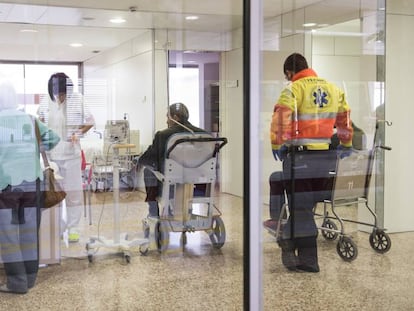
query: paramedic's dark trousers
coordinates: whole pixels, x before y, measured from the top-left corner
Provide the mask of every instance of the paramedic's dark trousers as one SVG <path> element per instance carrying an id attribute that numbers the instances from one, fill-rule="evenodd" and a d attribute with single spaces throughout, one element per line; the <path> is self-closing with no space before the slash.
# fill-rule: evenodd
<path id="1" fill-rule="evenodd" d="M 273 172 L 270 176 L 269 180 L 270 190 L 270 197 L 269 206 L 270 218 L 274 220 L 279 220 L 280 216 L 281 209 L 285 201 L 285 188 L 283 182 L 283 174 L 280 170 L 276 172 Z"/>
<path id="2" fill-rule="evenodd" d="M 314 151 L 307 150 L 303 151 L 294 151 L 290 153 L 283 163 L 283 170 L 284 184 L 287 190 L 290 213 L 290 217 L 288 223 L 283 229 L 283 239 L 289 244 L 289 248 L 297 251 L 297 261 L 295 265 L 308 268 L 319 272 L 317 252 L 317 244 L 316 240 L 318 231 L 314 219 L 314 207 L 317 202 L 322 202 L 326 199 L 330 199 L 332 188 L 332 176 L 330 172 L 334 171 L 336 166 L 336 151 L 328 150 Z"/>

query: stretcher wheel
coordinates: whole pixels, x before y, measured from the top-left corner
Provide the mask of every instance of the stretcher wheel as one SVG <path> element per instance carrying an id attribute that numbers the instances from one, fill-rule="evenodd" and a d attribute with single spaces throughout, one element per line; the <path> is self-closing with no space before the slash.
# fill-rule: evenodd
<path id="1" fill-rule="evenodd" d="M 144 233 L 144 238 L 148 239 L 150 234 L 150 228 L 148 227 L 144 227 L 143 231 Z"/>
<path id="2" fill-rule="evenodd" d="M 158 221 L 155 227 L 155 241 L 156 241 L 159 252 L 163 252 L 168 248 L 169 240 L 169 232 L 168 227 L 166 223 L 162 221 Z"/>
<path id="3" fill-rule="evenodd" d="M 389 251 L 391 247 L 391 240 L 389 236 L 382 230 L 377 230 L 373 229 L 375 230 L 370 234 L 369 239 L 370 244 L 371 246 L 376 252 L 381 253 L 385 253 Z"/>
<path id="4" fill-rule="evenodd" d="M 139 251 L 141 254 L 142 255 L 147 255 L 148 251 L 149 251 L 149 247 L 148 244 L 142 244 L 144 245 L 140 245 L 139 250 Z"/>
<path id="5" fill-rule="evenodd" d="M 212 221 L 211 231 L 209 232 L 209 236 L 214 248 L 220 249 L 224 244 L 225 242 L 226 236 L 224 223 L 222 219 L 218 216 L 213 216 Z"/>
<path id="6" fill-rule="evenodd" d="M 142 227 L 144 234 L 144 238 L 148 239 L 150 234 L 150 227 L 147 221 L 148 220 L 143 220 L 142 223 Z"/>
<path id="7" fill-rule="evenodd" d="M 128 264 L 131 262 L 131 258 L 130 255 L 124 255 L 125 262 Z"/>
<path id="8" fill-rule="evenodd" d="M 325 230 L 321 229 L 322 236 L 327 240 L 334 240 L 338 237 L 338 233 L 336 232 Z M 322 224 L 322 228 L 325 228 L 333 230 L 338 230 L 338 228 L 336 224 L 332 221 L 329 219 L 325 219 Z"/>
<path id="9" fill-rule="evenodd" d="M 90 254 L 89 255 L 90 247 L 88 242 L 85 247 L 86 250 L 88 254 L 87 253 L 88 262 L 91 263 L 93 262 L 93 256 L 94 255 Z"/>
<path id="10" fill-rule="evenodd" d="M 344 236 L 342 238 L 341 236 L 337 244 L 337 252 L 342 259 L 349 262 L 355 260 L 358 254 L 357 246 L 356 245 L 351 238 Z"/>

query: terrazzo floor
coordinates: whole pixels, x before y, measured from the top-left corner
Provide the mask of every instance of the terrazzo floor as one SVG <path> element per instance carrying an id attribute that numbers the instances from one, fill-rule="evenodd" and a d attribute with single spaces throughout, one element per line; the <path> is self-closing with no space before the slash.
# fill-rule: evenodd
<path id="1" fill-rule="evenodd" d="M 133 249 L 130 263 L 112 249 L 99 248 L 94 254 L 92 264 L 88 260 L 85 248 L 90 236 L 97 234 L 99 225 L 99 234 L 111 237 L 113 230 L 112 193 L 93 193 L 92 198 L 92 225 L 88 225 L 88 217 L 82 220 L 82 236 L 80 242 L 66 246 L 62 241 L 61 252 L 62 256 L 61 263 L 40 268 L 36 286 L 25 295 L 0 293 L 0 310 L 59 310 L 89 310 L 104 311 L 127 310 L 243 310 L 243 250 L 242 199 L 223 194 L 216 200 L 226 227 L 226 242 L 221 249 L 213 248 L 207 234 L 203 232 L 187 233 L 187 243 L 184 248 L 180 243 L 180 234 L 170 232 L 170 243 L 167 251 L 162 253 L 151 248 L 145 256 L 140 254 L 138 247 Z M 273 237 L 263 230 L 262 253 L 263 306 L 255 306 L 257 310 L 414 310 L 414 297 L 412 287 L 414 283 L 414 232 L 390 234 L 392 242 L 391 250 L 385 254 L 376 253 L 369 245 L 367 233 L 356 230 L 356 225 L 350 225 L 345 229 L 351 233 L 358 247 L 358 256 L 353 262 L 346 262 L 337 255 L 335 241 L 327 241 L 320 234 L 318 240 L 319 261 L 321 272 L 316 274 L 291 272 L 283 267 L 280 260 L 280 251 Z M 142 192 L 122 192 L 120 198 L 121 230 L 142 233 L 141 219 L 148 213 Z M 355 208 L 351 207 L 345 212 L 355 216 Z M 4 272 L 0 268 L 0 282 L 4 282 Z M 263 206 L 263 217 L 267 217 L 267 207 Z"/>

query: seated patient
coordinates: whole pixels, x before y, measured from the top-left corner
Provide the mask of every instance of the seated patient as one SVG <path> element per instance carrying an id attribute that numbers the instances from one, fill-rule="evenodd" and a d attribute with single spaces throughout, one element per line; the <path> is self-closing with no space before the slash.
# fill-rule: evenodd
<path id="1" fill-rule="evenodd" d="M 169 137 L 176 133 L 187 132 L 205 132 L 204 130 L 194 126 L 188 121 L 189 115 L 187 107 L 181 103 L 175 103 L 169 106 L 167 117 L 167 123 L 168 127 L 166 129 L 156 132 L 152 143 L 144 153 L 138 158 L 138 164 L 151 167 L 154 170 L 162 172 L 164 166 L 166 147 Z M 160 191 L 161 187 L 156 177 L 149 168 L 144 168 L 144 180 L 146 191 L 146 197 L 145 201 L 149 203 L 149 212 L 148 216 L 159 217 L 159 211 L 156 199 Z"/>

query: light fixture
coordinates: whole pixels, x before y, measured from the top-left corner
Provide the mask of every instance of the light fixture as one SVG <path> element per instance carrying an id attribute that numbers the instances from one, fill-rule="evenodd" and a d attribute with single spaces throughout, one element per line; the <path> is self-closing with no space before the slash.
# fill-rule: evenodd
<path id="1" fill-rule="evenodd" d="M 317 25 L 316 23 L 311 22 L 309 23 L 305 23 L 301 26 L 306 27 L 313 27 Z"/>
<path id="2" fill-rule="evenodd" d="M 81 47 L 84 45 L 80 43 L 71 43 L 70 46 L 73 47 L 78 48 L 76 47 Z"/>
<path id="3" fill-rule="evenodd" d="M 198 20 L 199 18 L 199 16 L 193 16 L 195 15 L 191 16 L 186 16 L 185 19 L 188 20 Z"/>
<path id="4" fill-rule="evenodd" d="M 112 23 L 119 24 L 126 22 L 126 20 L 125 19 L 121 17 L 116 17 L 118 18 L 114 18 L 110 19 L 111 24 Z"/>
<path id="5" fill-rule="evenodd" d="M 35 29 L 21 29 L 20 32 L 25 33 L 36 33 L 39 31 Z"/>

